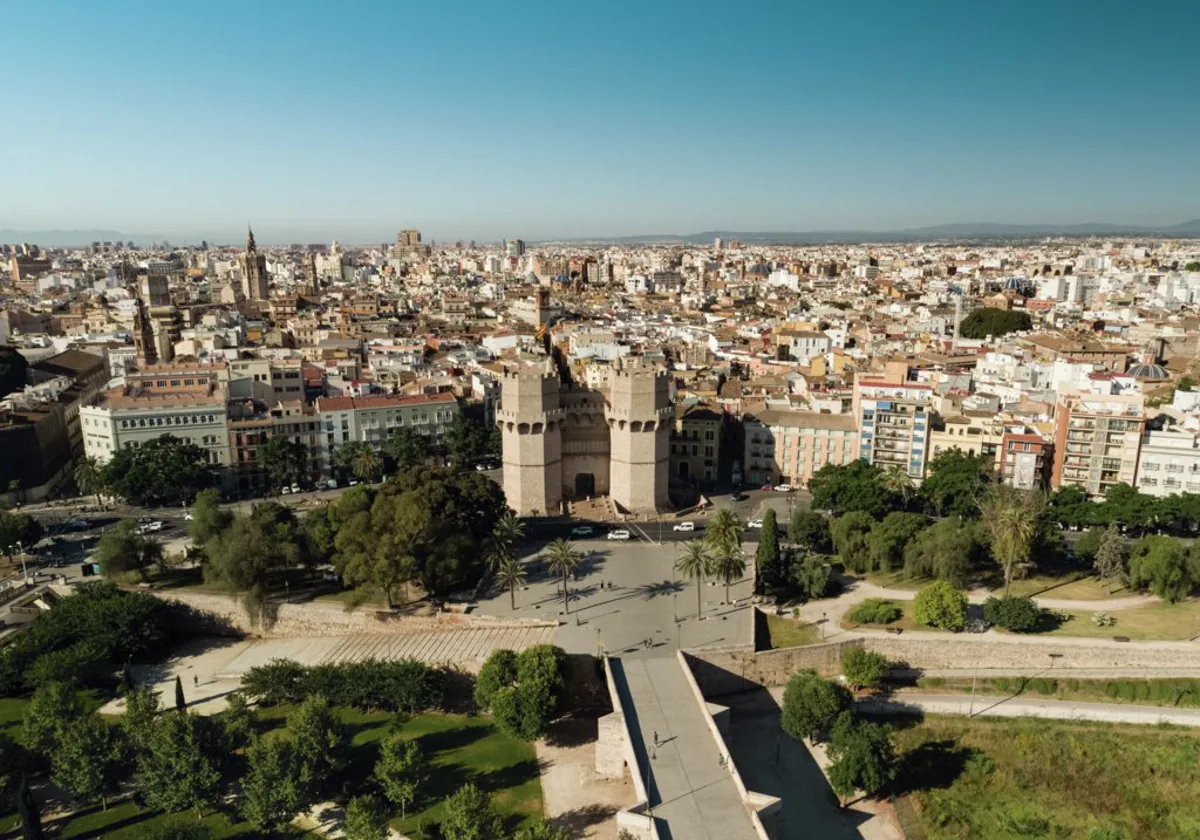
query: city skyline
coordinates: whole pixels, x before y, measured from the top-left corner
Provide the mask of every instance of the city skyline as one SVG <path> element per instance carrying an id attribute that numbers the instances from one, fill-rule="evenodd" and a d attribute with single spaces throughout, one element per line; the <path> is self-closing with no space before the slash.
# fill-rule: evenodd
<path id="1" fill-rule="evenodd" d="M 733 15 L 717 4 L 609 6 L 603 18 L 548 4 L 423 6 L 295 4 L 286 18 L 274 18 L 269 7 L 222 3 L 158 7 L 132 2 L 102 8 L 52 2 L 9 6 L 13 30 L 49 35 L 18 40 L 0 62 L 25 82 L 7 99 L 11 112 L 54 117 L 8 134 L 0 226 L 18 229 L 104 228 L 171 239 L 237 240 L 231 217 L 256 219 L 263 241 L 386 241 L 399 224 L 418 224 L 435 240 L 608 238 L 714 230 L 781 231 L 900 230 L 951 223 L 1172 225 L 1198 217 L 1192 144 L 1200 118 L 1185 108 L 1200 62 L 1187 40 L 1200 16 L 1195 4 L 1167 2 L 1150 14 L 1113 3 L 1091 4 L 1085 17 L 1059 5 L 1011 4 L 1001 9 L 925 3 L 923 18 L 887 3 L 751 5 Z"/>

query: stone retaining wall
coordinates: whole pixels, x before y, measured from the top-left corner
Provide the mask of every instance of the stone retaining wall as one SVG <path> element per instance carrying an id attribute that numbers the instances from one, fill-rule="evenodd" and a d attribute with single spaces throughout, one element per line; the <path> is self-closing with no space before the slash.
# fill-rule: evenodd
<path id="1" fill-rule="evenodd" d="M 420 616 L 403 616 L 363 607 L 348 611 L 340 603 L 317 601 L 295 604 L 272 604 L 271 619 L 263 626 L 255 627 L 251 625 L 240 597 L 220 594 L 179 591 L 160 591 L 154 593 L 157 597 L 186 605 L 193 611 L 198 632 L 226 632 L 261 637 L 313 637 L 350 635 L 364 633 L 404 634 L 428 631 L 462 628 L 557 626 L 555 621 L 523 619 L 504 619 L 449 612 Z"/>

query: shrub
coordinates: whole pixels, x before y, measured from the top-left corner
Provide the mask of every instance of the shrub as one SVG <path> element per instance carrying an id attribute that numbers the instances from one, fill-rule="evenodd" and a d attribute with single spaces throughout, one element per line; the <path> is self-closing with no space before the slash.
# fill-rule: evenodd
<path id="1" fill-rule="evenodd" d="M 946 581 L 937 581 L 924 588 L 917 594 L 914 605 L 914 614 L 918 623 L 927 626 L 956 631 L 962 630 L 965 626 L 968 602 L 966 596 Z"/>
<path id="2" fill-rule="evenodd" d="M 846 651 L 842 658 L 842 673 L 848 683 L 852 686 L 860 688 L 874 688 L 881 684 L 887 671 L 887 659 L 879 653 L 856 647 Z"/>
<path id="3" fill-rule="evenodd" d="M 527 741 L 537 740 L 544 734 L 547 726 L 561 711 L 566 695 L 567 660 L 564 650 L 552 645 L 537 645 L 515 655 L 509 650 L 496 650 L 484 664 L 475 691 L 475 698 L 482 711 L 491 711 L 499 728 L 509 734 Z"/>
<path id="4" fill-rule="evenodd" d="M 1038 678 L 1031 681 L 1029 685 L 1032 690 L 1038 694 L 1043 695 L 1051 695 L 1057 693 L 1058 687 L 1057 680 Z"/>
<path id="5" fill-rule="evenodd" d="M 814 739 L 827 733 L 839 714 L 849 708 L 851 701 L 850 693 L 842 686 L 834 682 L 820 678 L 814 671 L 801 671 L 791 677 L 785 690 L 781 718 L 781 726 L 786 733 L 797 739 Z"/>
<path id="6" fill-rule="evenodd" d="M 1007 595 L 1001 598 L 989 597 L 984 605 L 984 617 L 988 622 L 1015 632 L 1030 632 L 1037 628 L 1043 611 L 1031 597 Z"/>
<path id="7" fill-rule="evenodd" d="M 410 712 L 438 706 L 442 698 L 444 674 L 439 670 L 415 660 L 378 661 L 370 660 L 306 667 L 292 660 L 276 659 L 265 665 L 252 668 L 243 676 L 243 692 L 265 705 L 299 702 L 310 696 L 323 695 L 334 706 L 351 706 L 365 710 L 381 709 Z"/>
<path id="8" fill-rule="evenodd" d="M 849 614 L 850 621 L 860 624 L 887 624 L 897 621 L 902 615 L 902 607 L 897 603 L 891 600 L 876 598 L 869 598 L 855 606 Z"/>

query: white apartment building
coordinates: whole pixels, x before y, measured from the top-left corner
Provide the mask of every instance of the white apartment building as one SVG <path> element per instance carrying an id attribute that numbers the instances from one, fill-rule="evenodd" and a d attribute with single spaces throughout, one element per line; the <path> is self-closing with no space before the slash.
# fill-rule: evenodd
<path id="1" fill-rule="evenodd" d="M 321 419 L 322 438 L 321 442 L 322 460 L 330 464 L 333 453 L 343 444 L 353 441 L 367 442 L 377 449 L 384 449 L 388 440 L 401 428 L 411 428 L 424 435 L 439 439 L 451 427 L 459 413 L 458 402 L 453 394 L 442 393 L 433 395 L 344 397 L 318 398 L 316 407 Z"/>
<path id="2" fill-rule="evenodd" d="M 85 454 L 103 463 L 108 461 L 118 449 L 139 445 L 167 434 L 203 448 L 210 464 L 229 465 L 229 438 L 224 392 L 140 395 L 124 386 L 104 394 L 95 404 L 79 408 Z"/>
<path id="3" fill-rule="evenodd" d="M 1200 437 L 1194 432 L 1175 427 L 1157 431 L 1146 431 L 1142 437 L 1137 469 L 1137 489 L 1146 494 L 1160 497 L 1180 493 L 1200 493 Z"/>
<path id="4" fill-rule="evenodd" d="M 930 385 L 905 381 L 896 370 L 889 375 L 876 379 L 866 379 L 855 384 L 854 413 L 859 429 L 859 457 L 884 470 L 899 468 L 915 481 L 920 481 L 923 476 L 929 448 L 930 418 L 934 393 Z"/>

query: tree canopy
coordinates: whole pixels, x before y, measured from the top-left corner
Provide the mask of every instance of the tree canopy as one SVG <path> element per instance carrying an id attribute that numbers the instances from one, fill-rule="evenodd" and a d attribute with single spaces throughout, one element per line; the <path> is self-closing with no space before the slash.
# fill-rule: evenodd
<path id="1" fill-rule="evenodd" d="M 965 627 L 968 604 L 966 596 L 948 582 L 939 580 L 925 587 L 918 592 L 914 602 L 914 616 L 917 622 L 930 627 L 958 631 Z"/>
<path id="2" fill-rule="evenodd" d="M 911 578 L 929 577 L 947 581 L 956 587 L 965 586 L 971 570 L 983 562 L 987 554 L 984 537 L 978 523 L 965 521 L 954 516 L 938 521 L 918 534 L 907 543 L 903 554 L 905 575 Z"/>
<path id="3" fill-rule="evenodd" d="M 18 549 L 18 544 L 26 550 L 30 549 L 43 537 L 44 529 L 38 521 L 31 516 L 23 513 L 0 509 L 0 552 L 11 557 Z"/>
<path id="4" fill-rule="evenodd" d="M 96 558 L 105 577 L 116 578 L 130 572 L 135 572 L 144 579 L 149 566 L 163 563 L 163 552 L 161 544 L 151 538 L 139 534 L 134 521 L 126 519 L 119 522 L 115 528 L 102 534 L 98 543 Z"/>
<path id="5" fill-rule="evenodd" d="M 308 447 L 299 441 L 294 441 L 281 434 L 274 434 L 260 447 L 258 455 L 259 461 L 266 473 L 269 487 L 275 490 L 295 484 L 306 484 L 309 472 L 308 461 Z"/>
<path id="6" fill-rule="evenodd" d="M 1195 547 L 1190 550 L 1174 538 L 1161 535 L 1151 535 L 1141 539 L 1132 548 L 1129 559 L 1129 578 L 1132 586 L 1139 589 L 1148 590 L 1169 603 L 1175 603 L 1188 597 L 1200 581 L 1200 555 Z"/>
<path id="7" fill-rule="evenodd" d="M 821 678 L 813 671 L 799 671 L 790 678 L 785 689 L 781 714 L 781 726 L 786 733 L 797 739 L 816 739 L 827 733 L 839 714 L 850 707 L 851 695 L 846 688 L 835 682 Z"/>
<path id="8" fill-rule="evenodd" d="M 959 325 L 959 332 L 962 337 L 970 339 L 984 339 L 988 337 L 999 337 L 1012 332 L 1029 330 L 1032 326 L 1032 317 L 1026 312 L 985 307 L 975 310 L 962 319 Z"/>
<path id="9" fill-rule="evenodd" d="M 955 515 L 964 518 L 977 518 L 979 514 L 979 499 L 990 474 L 990 462 L 982 456 L 965 454 L 956 447 L 936 454 L 929 464 L 926 476 L 918 493 L 930 515 L 941 516 Z"/>
<path id="10" fill-rule="evenodd" d="M 104 467 L 104 484 L 119 496 L 134 504 L 145 505 L 175 504 L 193 499 L 199 491 L 213 485 L 216 479 L 214 470 L 207 460 L 205 450 L 194 444 L 185 443 L 172 435 L 166 434 L 139 445 L 119 449 Z"/>
<path id="11" fill-rule="evenodd" d="M 860 511 L 878 517 L 901 506 L 901 500 L 896 492 L 888 487 L 882 470 L 862 460 L 856 460 L 846 465 L 829 464 L 817 471 L 811 478 L 808 486 L 812 496 L 812 508 L 819 510 L 827 510 L 837 517 L 850 512 Z"/>

